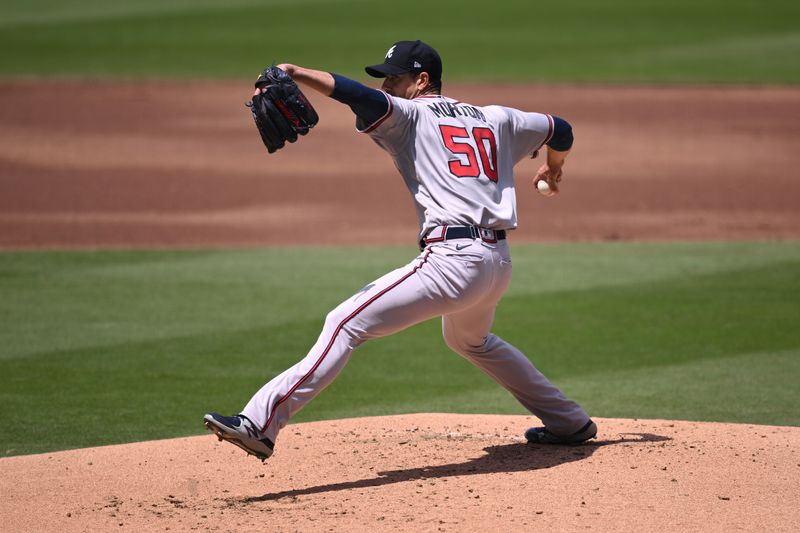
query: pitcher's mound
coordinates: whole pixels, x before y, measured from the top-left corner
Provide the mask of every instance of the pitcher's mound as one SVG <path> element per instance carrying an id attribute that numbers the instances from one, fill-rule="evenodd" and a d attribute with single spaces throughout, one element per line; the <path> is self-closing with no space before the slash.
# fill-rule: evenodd
<path id="1" fill-rule="evenodd" d="M 657 528 L 672 531 L 790 531 L 800 523 L 800 428 L 650 420 L 595 419 L 600 429 L 597 439 L 581 446 L 526 445 L 522 436 L 526 428 L 539 423 L 533 417 L 436 414 L 419 414 L 291 424 L 282 432 L 275 454 L 265 465 L 230 444 L 218 442 L 212 435 L 0 459 L 1 514 L 4 531 L 152 531 L 156 530 L 247 531 L 480 531 L 580 531 L 651 531 Z"/>

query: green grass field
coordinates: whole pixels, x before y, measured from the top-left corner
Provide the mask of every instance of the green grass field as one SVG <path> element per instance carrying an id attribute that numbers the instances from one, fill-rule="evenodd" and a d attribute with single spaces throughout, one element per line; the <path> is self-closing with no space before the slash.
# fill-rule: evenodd
<path id="1" fill-rule="evenodd" d="M 201 417 L 206 410 L 237 411 L 263 382 L 303 356 L 316 339 L 327 311 L 373 278 L 413 258 L 413 248 L 282 248 L 238 251 L 26 252 L 0 254 L 0 403 L 6 428 L 25 429 L 0 432 L 0 454 L 9 455 L 201 433 Z M 800 242 L 755 243 L 515 245 L 515 279 L 499 310 L 495 331 L 523 349 L 544 372 L 597 416 L 731 421 L 765 424 L 800 425 L 800 328 Z M 436 320 L 361 346 L 338 380 L 294 420 L 303 420 L 426 411 L 524 414 L 524 410 L 503 390 L 444 346 Z"/>
<path id="2" fill-rule="evenodd" d="M 407 38 L 425 39 L 443 54 L 446 80 L 524 82 L 797 84 L 800 80 L 800 3 L 795 1 L 581 0 L 559 4 L 513 0 L 491 5 L 476 0 L 396 3 L 325 0 L 0 0 L 0 78 L 34 76 L 52 82 L 60 78 L 250 78 L 272 60 L 289 61 L 363 78 L 363 65 L 379 62 L 391 42 Z M 327 310 L 372 279 L 413 257 L 409 248 L 279 248 L 231 251 L 2 252 L 0 256 L 0 401 L 7 430 L 0 432 L 0 456 L 200 433 L 200 418 L 206 410 L 236 411 L 265 380 L 299 359 L 314 342 Z M 515 247 L 515 280 L 498 313 L 497 332 L 525 350 L 541 369 L 598 417 L 652 417 L 800 425 L 797 379 L 800 374 L 800 243 L 794 242 L 712 244 L 595 244 Z M 341 377 L 295 420 L 425 411 L 524 413 L 507 393 L 444 347 L 435 321 L 361 347 Z"/>
<path id="3" fill-rule="evenodd" d="M 510 0 L 493 4 L 471 0 L 428 2 L 414 0 L 398 3 L 349 0 L 0 0 L 0 76 L 86 77 L 249 78 L 273 60 L 295 62 L 363 78 L 363 65 L 379 62 L 391 41 L 420 37 L 443 53 L 446 80 L 485 80 L 569 82 L 728 83 L 773 84 L 800 83 L 800 3 L 789 0 L 611 0 L 607 1 L 581 0 L 560 3 Z"/>

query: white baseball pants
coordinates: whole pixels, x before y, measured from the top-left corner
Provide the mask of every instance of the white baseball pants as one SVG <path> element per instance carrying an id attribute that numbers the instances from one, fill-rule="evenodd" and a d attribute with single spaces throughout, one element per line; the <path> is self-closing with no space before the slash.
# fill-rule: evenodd
<path id="1" fill-rule="evenodd" d="M 264 385 L 252 398 L 242 411 L 273 443 L 290 418 L 332 382 L 344 367 L 354 349 L 367 340 L 389 335 L 436 316 L 442 316 L 443 337 L 448 346 L 471 362 L 505 388 L 528 410 L 542 420 L 546 427 L 557 434 L 571 434 L 587 423 L 590 418 L 580 405 L 564 396 L 518 349 L 490 332 L 497 304 L 510 283 L 512 268 L 507 240 L 491 244 L 478 239 L 455 239 L 430 245 L 412 262 L 381 277 L 338 306 L 328 314 L 322 333 L 305 358 Z"/>

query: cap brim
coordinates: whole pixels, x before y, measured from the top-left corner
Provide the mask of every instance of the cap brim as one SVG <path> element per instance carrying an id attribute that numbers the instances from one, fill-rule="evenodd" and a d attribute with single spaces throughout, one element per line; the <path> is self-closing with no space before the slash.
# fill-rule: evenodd
<path id="1" fill-rule="evenodd" d="M 385 63 L 365 67 L 366 73 L 373 77 L 379 78 L 383 78 L 389 75 L 397 75 L 406 73 L 411 71 L 402 67 Z"/>

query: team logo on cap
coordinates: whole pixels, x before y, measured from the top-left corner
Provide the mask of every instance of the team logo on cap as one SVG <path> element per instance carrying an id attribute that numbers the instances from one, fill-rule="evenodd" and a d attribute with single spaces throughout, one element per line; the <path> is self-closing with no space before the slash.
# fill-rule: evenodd
<path id="1" fill-rule="evenodd" d="M 396 47 L 396 45 L 393 45 L 387 52 L 385 58 L 391 58 Z"/>

